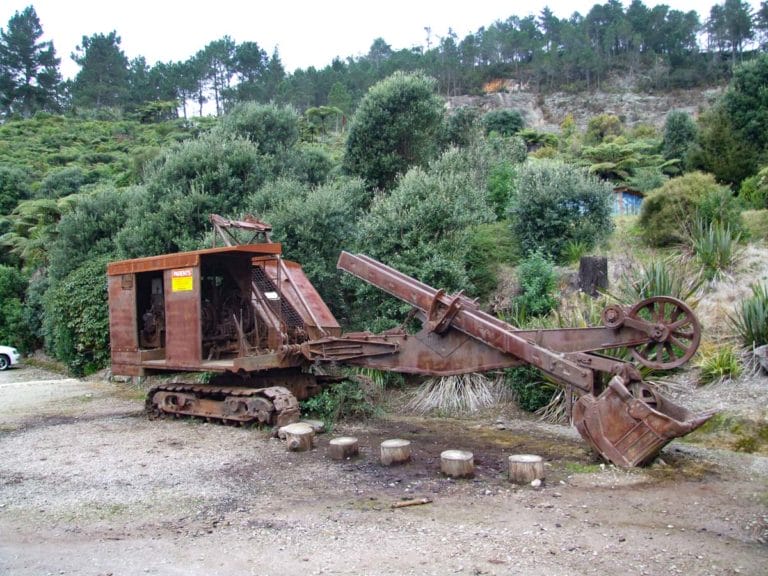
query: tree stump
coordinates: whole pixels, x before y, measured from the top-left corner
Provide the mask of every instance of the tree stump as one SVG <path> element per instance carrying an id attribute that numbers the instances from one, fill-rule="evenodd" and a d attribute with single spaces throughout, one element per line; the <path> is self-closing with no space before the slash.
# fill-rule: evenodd
<path id="1" fill-rule="evenodd" d="M 474 469 L 473 452 L 458 450 L 447 450 L 442 452 L 440 456 L 441 460 L 441 469 L 442 473 L 450 477 L 459 478 L 469 478 L 474 476 Z"/>
<path id="2" fill-rule="evenodd" d="M 328 453 L 331 458 L 337 460 L 343 460 L 355 456 L 359 453 L 359 448 L 358 439 L 354 437 L 339 437 L 331 440 L 330 439 Z"/>
<path id="3" fill-rule="evenodd" d="M 607 257 L 595 257 L 585 256 L 580 258 L 579 273 L 579 287 L 581 291 L 593 297 L 599 296 L 599 289 L 605 290 L 608 286 L 608 280 Z"/>
<path id="4" fill-rule="evenodd" d="M 532 455 L 511 455 L 509 458 L 509 479 L 513 482 L 522 484 L 529 483 L 535 480 L 542 480 L 544 477 L 544 468 L 542 456 Z"/>
<path id="5" fill-rule="evenodd" d="M 282 427 L 280 431 L 284 434 L 288 450 L 297 452 L 310 450 L 313 445 L 314 437 L 315 433 L 313 429 L 310 425 L 303 423 L 295 423 Z"/>
<path id="6" fill-rule="evenodd" d="M 322 420 L 303 419 L 299 422 L 305 423 L 311 426 L 316 434 L 321 434 L 325 432 L 325 424 Z"/>
<path id="7" fill-rule="evenodd" d="M 380 447 L 381 449 L 381 464 L 386 466 L 408 462 L 411 458 L 411 452 L 410 441 L 401 439 L 390 439 L 382 442 Z"/>

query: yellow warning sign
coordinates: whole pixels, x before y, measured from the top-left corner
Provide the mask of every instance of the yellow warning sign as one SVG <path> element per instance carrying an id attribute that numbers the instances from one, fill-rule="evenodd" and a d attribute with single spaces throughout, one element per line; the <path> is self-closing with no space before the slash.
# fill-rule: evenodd
<path id="1" fill-rule="evenodd" d="M 171 286 L 172 292 L 191 291 L 194 289 L 193 280 L 193 270 L 190 268 L 171 270 Z"/>

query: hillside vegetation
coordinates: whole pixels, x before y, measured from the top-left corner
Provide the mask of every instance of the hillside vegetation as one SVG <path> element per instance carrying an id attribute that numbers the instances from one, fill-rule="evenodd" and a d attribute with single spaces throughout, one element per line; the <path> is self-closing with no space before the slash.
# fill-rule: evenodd
<path id="1" fill-rule="evenodd" d="M 173 114 L 135 115 L 109 107 L 81 108 L 62 115 L 45 111 L 7 116 L 0 129 L 0 339 L 27 352 L 42 348 L 79 375 L 97 370 L 109 362 L 108 325 L 104 276 L 107 261 L 209 246 L 211 212 L 234 218 L 251 213 L 270 223 L 288 258 L 299 261 L 345 328 L 385 329 L 405 321 L 408 310 L 380 292 L 341 276 L 334 266 L 341 249 L 363 252 L 432 285 L 477 296 L 488 310 L 520 326 L 565 326 L 598 322 L 602 304 L 583 297 L 561 298 L 562 273 L 585 255 L 614 254 L 616 244 L 630 238 L 633 261 L 611 286 L 612 299 L 629 302 L 657 294 L 670 294 L 695 303 L 703 293 L 734 273 L 746 243 L 762 243 L 768 229 L 768 135 L 768 55 L 759 54 L 733 69 L 731 82 L 693 113 L 683 109 L 667 111 L 661 124 L 602 110 L 577 118 L 567 110 L 544 131 L 520 108 L 446 104 L 440 79 L 423 72 L 395 71 L 368 87 L 349 116 L 327 106 L 299 108 L 279 103 L 233 102 L 220 117 L 180 119 Z M 767 288 L 759 283 L 732 303 L 731 318 L 719 322 L 707 352 L 712 380 L 735 375 L 742 369 L 739 350 L 768 342 Z M 613 188 L 645 195 L 642 212 L 615 229 Z M 544 393 L 530 408 L 549 400 Z"/>

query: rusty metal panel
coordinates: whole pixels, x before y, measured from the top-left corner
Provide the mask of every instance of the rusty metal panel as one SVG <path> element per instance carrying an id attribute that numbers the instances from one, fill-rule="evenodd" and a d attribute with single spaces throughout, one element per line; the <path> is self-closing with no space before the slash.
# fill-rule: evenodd
<path id="1" fill-rule="evenodd" d="M 654 458 L 663 447 L 673 439 L 684 435 L 698 428 L 714 415 L 715 411 L 695 414 L 674 403 L 642 382 L 633 383 L 635 390 L 630 391 L 621 377 L 615 376 L 600 396 L 582 395 L 574 406 L 573 417 L 574 424 L 584 439 L 588 441 L 596 451 L 615 464 L 622 467 L 634 467 L 648 462 Z"/>
<path id="2" fill-rule="evenodd" d="M 341 334 L 341 327 L 324 301 L 304 273 L 300 265 L 291 261 L 281 260 L 283 265 L 278 275 L 277 268 L 280 262 L 276 260 L 264 262 L 264 267 L 273 278 L 280 277 L 281 283 L 279 288 L 283 296 L 302 317 L 311 338 L 317 338 L 323 335 L 337 336 Z"/>
<path id="3" fill-rule="evenodd" d="M 166 359 L 168 364 L 178 366 L 194 368 L 200 365 L 202 358 L 202 344 L 200 310 L 200 270 L 198 266 L 164 270 L 165 317 L 166 333 Z"/>
<path id="4" fill-rule="evenodd" d="M 137 365 L 131 364 L 118 364 L 113 362 L 111 366 L 112 373 L 115 375 L 124 376 L 138 377 L 142 377 L 146 376 L 146 372 L 143 367 Z"/>
<path id="5" fill-rule="evenodd" d="M 107 274 L 111 276 L 130 273 L 144 272 L 198 266 L 201 256 L 216 254 L 248 254 L 253 256 L 262 255 L 272 255 L 281 253 L 281 244 L 277 243 L 262 243 L 264 244 L 247 245 L 228 247 L 222 247 L 133 259 L 110 263 L 107 268 Z"/>
<path id="6" fill-rule="evenodd" d="M 108 278 L 110 333 L 110 344 L 113 357 L 123 352 L 135 352 L 138 348 L 138 341 L 136 307 L 135 278 L 133 274 L 113 276 Z"/>

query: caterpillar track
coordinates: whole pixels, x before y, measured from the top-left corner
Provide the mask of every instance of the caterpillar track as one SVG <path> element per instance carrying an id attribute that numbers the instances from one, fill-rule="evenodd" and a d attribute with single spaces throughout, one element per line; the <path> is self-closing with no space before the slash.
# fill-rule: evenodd
<path id="1" fill-rule="evenodd" d="M 263 388 L 211 386 L 178 382 L 174 382 L 153 386 L 147 393 L 146 408 L 149 414 L 156 417 L 166 415 L 200 417 L 210 420 L 242 425 L 255 424 L 275 426 L 283 426 L 299 420 L 299 406 L 296 398 L 286 387 L 276 386 Z"/>

